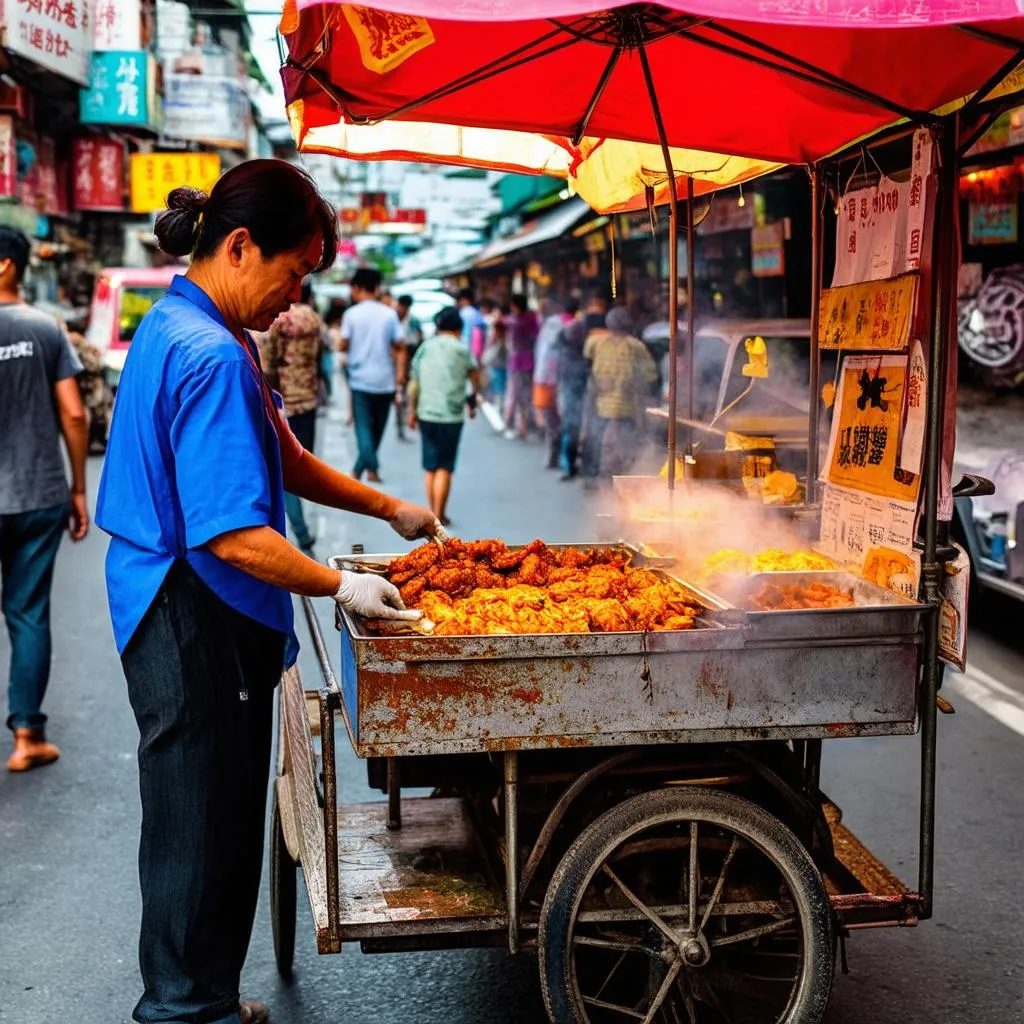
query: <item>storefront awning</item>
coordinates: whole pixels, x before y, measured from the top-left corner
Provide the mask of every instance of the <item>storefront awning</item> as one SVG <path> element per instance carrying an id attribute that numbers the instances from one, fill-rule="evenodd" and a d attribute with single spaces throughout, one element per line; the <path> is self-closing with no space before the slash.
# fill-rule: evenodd
<path id="1" fill-rule="evenodd" d="M 593 214 L 590 208 L 581 198 L 575 197 L 544 213 L 514 235 L 496 239 L 484 247 L 473 261 L 474 266 L 480 267 L 525 248 L 558 238 L 575 226 L 585 216 Z"/>

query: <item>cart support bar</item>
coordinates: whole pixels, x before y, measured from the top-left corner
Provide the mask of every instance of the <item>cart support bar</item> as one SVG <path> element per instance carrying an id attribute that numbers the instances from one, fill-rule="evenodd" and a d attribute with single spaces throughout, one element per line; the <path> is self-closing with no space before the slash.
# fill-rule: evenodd
<path id="1" fill-rule="evenodd" d="M 511 955 L 517 954 L 519 949 L 518 918 L 519 888 L 518 843 L 518 752 L 507 750 L 504 754 L 504 783 L 506 866 L 506 890 L 508 937 L 508 948 Z"/>

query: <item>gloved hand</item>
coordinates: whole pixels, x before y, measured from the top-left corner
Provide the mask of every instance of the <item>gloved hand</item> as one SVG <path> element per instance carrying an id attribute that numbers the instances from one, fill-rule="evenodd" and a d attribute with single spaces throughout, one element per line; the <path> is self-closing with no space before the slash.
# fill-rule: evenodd
<path id="1" fill-rule="evenodd" d="M 400 502 L 395 512 L 389 519 L 389 523 L 396 533 L 407 540 L 437 536 L 444 540 L 442 527 L 438 520 L 430 510 L 407 502 Z"/>
<path id="2" fill-rule="evenodd" d="M 422 612 L 417 610 L 406 610 L 399 591 L 392 583 L 377 575 L 341 570 L 340 583 L 334 598 L 341 607 L 365 618 L 376 619 L 391 619 L 414 621 L 422 618 Z"/>

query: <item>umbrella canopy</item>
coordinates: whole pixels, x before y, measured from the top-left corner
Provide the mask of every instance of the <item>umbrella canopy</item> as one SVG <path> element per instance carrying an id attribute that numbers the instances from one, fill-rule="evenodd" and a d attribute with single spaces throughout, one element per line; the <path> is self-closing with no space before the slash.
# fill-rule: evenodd
<path id="1" fill-rule="evenodd" d="M 289 56 L 283 75 L 289 100 L 302 100 L 302 122 L 310 131 L 343 121 L 359 125 L 392 119 L 536 133 L 569 140 L 612 139 L 734 155 L 772 163 L 810 163 L 901 118 L 926 121 L 930 112 L 1000 81 L 1021 60 L 1024 18 L 969 25 L 943 24 L 960 16 L 946 0 L 917 0 L 909 7 L 869 1 L 859 22 L 850 3 L 841 28 L 812 24 L 811 5 L 784 0 L 687 0 L 686 8 L 637 4 L 578 14 L 573 0 L 533 0 L 496 12 L 494 4 L 449 5 L 441 0 L 384 0 L 376 9 L 331 3 L 304 6 L 286 27 Z M 1001 17 L 1017 11 L 1001 0 L 977 0 L 972 17 Z M 784 24 L 778 14 L 788 11 L 795 24 Z"/>
<path id="2" fill-rule="evenodd" d="M 568 179 L 576 193 L 601 214 L 643 209 L 650 203 L 668 202 L 668 177 L 661 148 L 652 144 L 585 138 L 576 146 L 568 139 L 497 129 L 463 128 L 458 126 L 404 121 L 386 121 L 371 125 L 351 125 L 338 118 L 333 124 L 309 126 L 305 120 L 306 104 L 301 99 L 290 104 L 288 110 L 294 136 L 300 150 L 362 160 L 388 159 L 449 164 L 515 173 L 542 174 Z M 671 157 L 679 193 L 684 191 L 678 180 L 693 176 L 696 195 L 743 182 L 779 168 L 779 164 L 673 147 Z"/>

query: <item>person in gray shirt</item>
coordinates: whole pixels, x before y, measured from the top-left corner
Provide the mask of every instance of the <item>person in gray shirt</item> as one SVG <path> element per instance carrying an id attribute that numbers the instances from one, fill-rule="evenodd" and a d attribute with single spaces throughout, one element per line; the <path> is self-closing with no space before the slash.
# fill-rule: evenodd
<path id="1" fill-rule="evenodd" d="M 89 529 L 86 495 L 87 420 L 75 377 L 83 368 L 59 322 L 21 302 L 20 287 L 29 258 L 29 242 L 22 232 L 0 225 L 0 609 L 5 620 L 11 646 L 7 724 L 14 734 L 14 751 L 7 763 L 9 771 L 25 771 L 57 760 L 60 750 L 46 741 L 41 706 L 49 678 L 51 656 L 50 597 L 53 569 L 63 530 L 67 528 L 73 541 L 82 541 Z M 70 493 L 59 436 L 64 435 L 72 476 Z"/>

